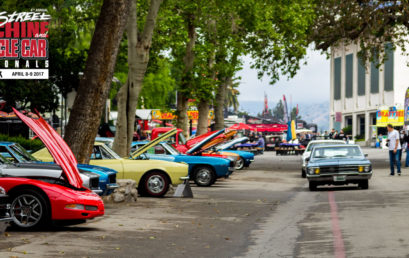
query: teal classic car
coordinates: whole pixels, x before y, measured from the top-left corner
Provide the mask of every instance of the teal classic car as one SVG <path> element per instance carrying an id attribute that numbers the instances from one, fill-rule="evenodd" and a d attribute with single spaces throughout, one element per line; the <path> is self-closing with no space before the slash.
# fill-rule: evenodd
<path id="1" fill-rule="evenodd" d="M 189 177 L 195 182 L 197 186 L 210 186 L 214 184 L 218 178 L 228 178 L 234 170 L 234 163 L 227 159 L 215 157 L 199 156 L 191 156 L 182 154 L 174 147 L 166 142 L 163 141 L 148 149 L 145 154 L 147 158 L 154 160 L 162 160 L 176 162 L 183 162 L 189 165 Z M 132 142 L 132 149 L 133 151 L 149 143 L 148 141 Z"/>
<path id="2" fill-rule="evenodd" d="M 306 175 L 309 182 L 309 189 L 312 191 L 316 190 L 318 185 L 338 185 L 357 184 L 362 189 L 368 189 L 369 185 L 369 180 L 372 176 L 372 168 L 371 163 L 362 152 L 360 147 L 358 145 L 342 144 L 336 145 L 326 145 L 314 147 L 309 158 L 307 159 L 308 163 L 306 170 L 307 174 Z"/>

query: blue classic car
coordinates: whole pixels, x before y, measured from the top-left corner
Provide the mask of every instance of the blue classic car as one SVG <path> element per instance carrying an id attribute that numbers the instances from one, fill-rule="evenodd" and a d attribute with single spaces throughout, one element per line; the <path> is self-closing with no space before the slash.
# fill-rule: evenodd
<path id="1" fill-rule="evenodd" d="M 226 152 L 234 153 L 239 155 L 240 159 L 236 162 L 236 166 L 235 169 L 240 170 L 244 168 L 245 167 L 249 167 L 252 161 L 253 163 L 254 159 L 254 154 L 249 152 L 236 150 L 231 150 L 235 145 L 243 142 L 244 141 L 248 140 L 248 138 L 246 137 L 242 137 L 240 138 L 234 139 L 228 142 L 222 144 L 216 147 L 217 150 L 220 150 Z"/>
<path id="2" fill-rule="evenodd" d="M 358 145 L 339 144 L 337 145 L 323 145 L 314 147 L 309 158 L 307 158 L 308 164 L 306 168 L 306 175 L 309 182 L 309 189 L 312 191 L 316 190 L 318 185 L 334 185 L 357 184 L 362 189 L 368 189 L 368 182 L 372 175 L 372 168 L 371 163 L 365 156 Z"/>
<path id="3" fill-rule="evenodd" d="M 148 159 L 153 159 L 187 163 L 189 167 L 189 177 L 199 186 L 209 186 L 215 183 L 218 178 L 227 178 L 234 170 L 234 162 L 227 159 L 202 156 L 191 156 L 182 154 L 169 144 L 165 142 L 160 142 L 159 144 L 149 149 L 145 154 Z M 132 142 L 132 151 L 134 151 L 148 143 L 148 141 Z"/>
<path id="4" fill-rule="evenodd" d="M 78 164 L 78 170 L 90 172 L 99 176 L 99 189 L 97 190 L 91 189 L 100 195 L 108 195 L 112 193 L 114 189 L 118 187 L 116 181 L 116 177 L 117 171 L 109 168 L 102 167 L 84 164 Z M 4 157 L 10 159 L 15 163 L 40 162 L 35 158 L 19 144 L 10 142 L 0 142 L 0 154 Z"/>

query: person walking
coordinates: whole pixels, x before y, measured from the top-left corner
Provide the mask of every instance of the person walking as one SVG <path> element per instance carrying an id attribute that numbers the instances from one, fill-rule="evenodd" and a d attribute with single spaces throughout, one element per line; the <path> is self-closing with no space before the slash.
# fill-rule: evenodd
<path id="1" fill-rule="evenodd" d="M 387 125 L 388 135 L 389 156 L 390 164 L 390 175 L 394 177 L 394 170 L 395 164 L 396 162 L 397 172 L 400 177 L 401 173 L 401 163 L 399 158 L 400 156 L 401 148 L 399 132 L 394 129 L 391 123 Z"/>

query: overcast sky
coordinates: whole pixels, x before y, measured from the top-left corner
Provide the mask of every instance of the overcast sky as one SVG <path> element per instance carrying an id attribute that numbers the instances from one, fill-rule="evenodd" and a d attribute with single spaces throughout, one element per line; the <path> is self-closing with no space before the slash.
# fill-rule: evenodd
<path id="1" fill-rule="evenodd" d="M 257 77 L 257 72 L 250 67 L 251 58 L 247 57 L 244 58 L 244 68 L 237 74 L 242 77 L 239 89 L 240 93 L 239 97 L 239 101 L 263 101 L 265 91 L 268 96 L 269 102 L 277 102 L 285 94 L 289 102 L 291 97 L 293 105 L 300 103 L 317 103 L 327 101 L 329 101 L 329 85 L 330 81 L 329 72 L 330 68 L 329 61 L 325 55 L 321 55 L 318 51 L 308 50 L 307 55 L 307 64 L 302 66 L 295 77 L 289 80 L 282 78 L 279 82 L 274 85 L 269 85 L 269 81 L 267 77 L 260 81 Z"/>

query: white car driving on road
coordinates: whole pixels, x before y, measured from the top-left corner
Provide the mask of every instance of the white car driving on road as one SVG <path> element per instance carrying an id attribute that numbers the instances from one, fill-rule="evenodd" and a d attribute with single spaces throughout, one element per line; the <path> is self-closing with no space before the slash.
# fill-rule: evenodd
<path id="1" fill-rule="evenodd" d="M 308 162 L 305 160 L 310 157 L 311 152 L 314 147 L 322 145 L 327 145 L 342 144 L 346 144 L 346 142 L 342 140 L 313 140 L 309 142 L 302 156 L 302 171 L 301 175 L 304 179 L 306 176 L 306 169 L 305 171 Z"/>

